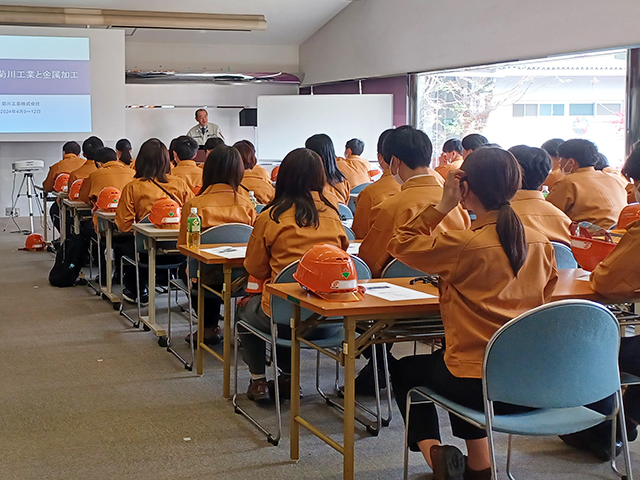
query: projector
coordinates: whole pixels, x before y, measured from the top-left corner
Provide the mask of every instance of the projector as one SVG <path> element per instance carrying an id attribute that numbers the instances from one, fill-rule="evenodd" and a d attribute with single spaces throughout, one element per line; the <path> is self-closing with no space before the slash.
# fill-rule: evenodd
<path id="1" fill-rule="evenodd" d="M 23 160 L 19 161 L 13 162 L 12 167 L 13 172 L 22 172 L 20 173 L 36 172 L 42 170 L 44 167 L 44 160 Z"/>

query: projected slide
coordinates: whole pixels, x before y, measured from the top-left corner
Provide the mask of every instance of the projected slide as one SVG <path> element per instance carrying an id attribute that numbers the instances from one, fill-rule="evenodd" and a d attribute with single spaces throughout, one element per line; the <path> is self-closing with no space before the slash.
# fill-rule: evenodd
<path id="1" fill-rule="evenodd" d="M 90 51 L 88 38 L 20 36 L 0 35 L 0 133 L 60 133 L 92 132 L 91 111 Z"/>

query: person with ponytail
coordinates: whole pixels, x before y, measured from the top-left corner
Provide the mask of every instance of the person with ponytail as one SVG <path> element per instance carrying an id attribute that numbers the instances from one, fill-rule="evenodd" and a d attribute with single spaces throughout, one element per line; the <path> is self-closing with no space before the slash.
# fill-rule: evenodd
<path id="1" fill-rule="evenodd" d="M 441 201 L 436 205 L 429 205 L 404 224 L 396 228 L 388 249 L 395 258 L 418 270 L 439 275 L 440 305 L 445 332 L 446 348 L 427 355 L 405 357 L 390 364 L 393 387 L 400 411 L 405 414 L 406 395 L 411 388 L 422 385 L 430 387 L 442 395 L 465 406 L 483 410 L 482 379 L 482 362 L 488 341 L 499 328 L 515 317 L 550 300 L 558 278 L 553 247 L 544 235 L 524 225 L 511 207 L 510 201 L 521 186 L 521 169 L 512 154 L 499 148 L 484 147 L 468 155 L 460 170 L 449 171 Z M 490 456 L 485 432 L 450 414 L 453 435 L 465 440 L 468 452 L 466 461 L 460 450 L 452 446 L 441 446 L 437 414 L 433 404 L 412 406 L 409 439 L 410 449 L 422 452 L 434 472 L 434 478 L 461 479 L 491 479 Z M 439 223 L 459 204 L 476 214 L 477 218 L 467 230 L 452 230 L 432 235 Z M 521 407 L 496 404 L 497 414 L 518 411 Z"/>
<path id="2" fill-rule="evenodd" d="M 116 153 L 119 161 L 132 168 L 136 167 L 135 166 L 135 161 L 131 154 L 132 147 L 130 141 L 127 139 L 121 139 L 115 144 L 116 149 Z"/>

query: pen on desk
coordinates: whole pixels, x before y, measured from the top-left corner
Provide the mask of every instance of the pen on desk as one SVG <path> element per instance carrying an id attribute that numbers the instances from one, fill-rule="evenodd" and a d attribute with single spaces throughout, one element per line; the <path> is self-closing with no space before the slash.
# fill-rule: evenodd
<path id="1" fill-rule="evenodd" d="M 389 286 L 385 285 L 381 286 L 366 286 L 365 289 L 368 290 L 386 289 L 390 288 Z"/>

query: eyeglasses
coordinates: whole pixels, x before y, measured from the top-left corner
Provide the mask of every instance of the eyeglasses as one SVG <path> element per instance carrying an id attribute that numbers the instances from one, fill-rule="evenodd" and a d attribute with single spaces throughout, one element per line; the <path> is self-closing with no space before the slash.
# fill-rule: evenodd
<path id="1" fill-rule="evenodd" d="M 437 289 L 439 286 L 439 275 L 426 275 L 424 276 L 416 277 L 410 281 L 410 285 L 413 285 L 417 283 L 421 282 L 425 284 L 430 284 L 436 287 Z"/>

